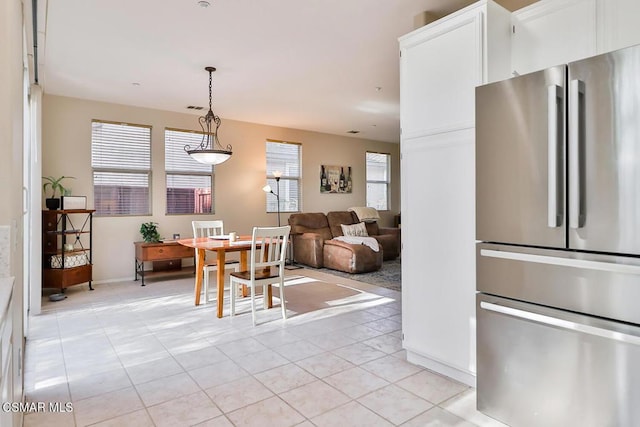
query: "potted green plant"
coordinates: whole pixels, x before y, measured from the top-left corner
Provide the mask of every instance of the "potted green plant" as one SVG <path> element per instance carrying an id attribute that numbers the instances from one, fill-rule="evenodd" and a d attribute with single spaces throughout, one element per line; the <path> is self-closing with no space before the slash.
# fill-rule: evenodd
<path id="1" fill-rule="evenodd" d="M 157 223 L 152 222 L 148 222 L 142 224 L 140 228 L 140 233 L 142 234 L 144 242 L 151 243 L 160 242 L 160 235 L 157 229 Z"/>
<path id="2" fill-rule="evenodd" d="M 42 177 L 46 181 L 43 185 L 43 191 L 47 196 L 47 189 L 50 188 L 51 192 L 50 197 L 45 198 L 45 204 L 47 208 L 51 210 L 57 210 L 60 206 L 60 198 L 55 196 L 59 193 L 59 196 L 68 195 L 70 194 L 70 190 L 62 185 L 61 181 L 64 179 L 75 179 L 75 177 L 69 176 L 63 176 L 56 178 L 52 176 Z"/>

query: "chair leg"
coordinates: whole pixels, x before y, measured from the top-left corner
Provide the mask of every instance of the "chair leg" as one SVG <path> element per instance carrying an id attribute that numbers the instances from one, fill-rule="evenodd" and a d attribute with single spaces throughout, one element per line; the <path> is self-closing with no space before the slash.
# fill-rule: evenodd
<path id="1" fill-rule="evenodd" d="M 255 327 L 256 323 L 256 315 L 255 298 L 256 292 L 255 285 L 253 282 L 251 285 L 251 298 L 252 318 L 253 324 Z"/>
<path id="2" fill-rule="evenodd" d="M 284 284 L 284 280 L 281 276 L 279 286 L 280 287 L 279 291 L 280 295 L 281 305 L 283 319 L 286 320 L 287 318 L 286 311 L 285 296 L 285 292 L 284 288 L 285 288 Z"/>
<path id="3" fill-rule="evenodd" d="M 204 299 L 203 303 L 206 304 L 209 302 L 209 269 L 205 267 L 203 274 L 203 285 Z"/>
<path id="4" fill-rule="evenodd" d="M 242 297 L 242 293 L 241 288 L 243 287 L 239 284 L 238 284 L 235 286 L 230 287 L 230 292 L 234 292 L 238 297 Z M 233 268 L 232 269 L 233 271 L 238 272 L 240 271 L 239 264 L 235 264 Z"/>
<path id="5" fill-rule="evenodd" d="M 230 308 L 230 315 L 232 318 L 235 314 L 235 298 L 236 296 L 234 291 L 233 293 L 233 290 L 236 285 L 232 277 L 230 280 Z"/>
<path id="6" fill-rule="evenodd" d="M 263 291 L 263 309 L 266 310 L 268 309 L 268 291 L 270 284 L 263 284 L 262 293 Z"/>

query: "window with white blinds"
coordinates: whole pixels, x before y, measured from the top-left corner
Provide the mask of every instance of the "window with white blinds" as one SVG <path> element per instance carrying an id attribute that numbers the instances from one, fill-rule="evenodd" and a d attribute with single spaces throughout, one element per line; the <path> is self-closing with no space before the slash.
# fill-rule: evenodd
<path id="1" fill-rule="evenodd" d="M 267 182 L 271 187 L 274 193 L 279 194 L 280 206 L 280 212 L 296 212 L 300 210 L 301 150 L 301 144 L 295 143 L 268 140 L 266 143 L 266 164 Z M 267 212 L 278 212 L 277 197 L 271 194 L 267 194 L 266 201 L 266 208 Z M 275 179 L 273 174 L 276 170 L 282 173 L 279 184 Z"/>
<path id="2" fill-rule="evenodd" d="M 94 204 L 97 215 L 111 216 L 128 215 L 151 215 L 149 186 L 151 171 L 151 127 L 147 126 L 92 120 L 91 157 L 93 172 Z"/>
<path id="3" fill-rule="evenodd" d="M 213 171 L 212 166 L 203 164 L 192 159 L 184 150 L 185 145 L 198 146 L 202 141 L 203 134 L 199 132 L 166 128 L 165 133 L 165 159 L 167 214 L 209 214 L 214 212 L 213 205 L 212 183 Z"/>
<path id="4" fill-rule="evenodd" d="M 367 185 L 366 192 L 366 201 L 367 207 L 372 207 L 381 210 L 388 210 L 389 198 L 390 172 L 390 155 L 382 153 L 366 152 L 366 181 Z"/>

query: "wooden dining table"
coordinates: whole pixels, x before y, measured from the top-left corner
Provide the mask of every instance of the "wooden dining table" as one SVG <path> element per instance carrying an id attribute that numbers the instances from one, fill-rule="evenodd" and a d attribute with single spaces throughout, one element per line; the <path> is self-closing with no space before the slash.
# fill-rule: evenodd
<path id="1" fill-rule="evenodd" d="M 217 317 L 221 318 L 223 314 L 225 266 L 227 252 L 240 252 L 240 267 L 241 271 L 247 271 L 247 265 L 248 253 L 250 253 L 252 240 L 251 236 L 238 236 L 237 241 L 231 242 L 227 239 L 206 237 L 183 239 L 177 241 L 179 244 L 196 249 L 196 270 L 195 293 L 195 305 L 199 306 L 205 264 L 206 252 L 211 251 L 216 252 L 217 274 Z M 272 308 L 272 299 L 271 288 L 269 285 L 267 299 L 267 307 Z M 246 296 L 246 289 L 243 289 L 243 296 Z M 255 243 L 259 247 L 261 242 Z"/>

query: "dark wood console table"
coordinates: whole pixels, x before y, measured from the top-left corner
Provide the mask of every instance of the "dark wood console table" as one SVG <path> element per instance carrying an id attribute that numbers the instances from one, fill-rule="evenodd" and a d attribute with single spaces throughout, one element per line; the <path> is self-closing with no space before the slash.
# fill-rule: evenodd
<path id="1" fill-rule="evenodd" d="M 142 282 L 140 286 L 145 286 L 145 277 L 149 277 L 159 275 L 171 275 L 191 273 L 195 273 L 195 266 L 182 268 L 182 258 L 195 258 L 195 252 L 193 249 L 180 244 L 175 241 L 168 241 L 166 242 L 149 243 L 143 242 L 134 242 L 135 246 L 135 282 L 140 277 Z M 145 271 L 144 266 L 144 262 L 153 262 L 153 270 L 149 271 Z"/>

